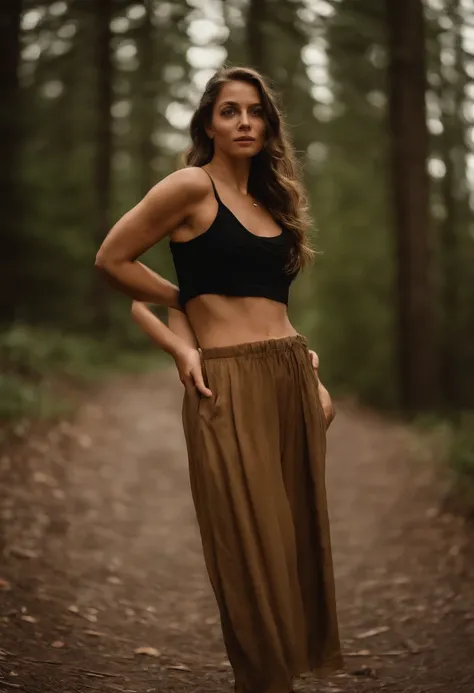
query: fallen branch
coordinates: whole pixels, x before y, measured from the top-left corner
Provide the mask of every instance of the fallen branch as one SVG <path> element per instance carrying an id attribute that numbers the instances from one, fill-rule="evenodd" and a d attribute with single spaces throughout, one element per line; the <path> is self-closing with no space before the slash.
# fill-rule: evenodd
<path id="1" fill-rule="evenodd" d="M 399 656 L 408 655 L 406 650 L 401 651 L 393 650 L 395 651 L 379 652 L 373 652 L 369 653 L 365 652 L 356 652 L 344 653 L 344 656 L 351 657 L 376 657 L 395 656 Z"/>
<path id="2" fill-rule="evenodd" d="M 85 669 L 83 668 L 73 667 L 75 670 L 84 673 L 86 673 L 93 676 L 102 677 L 112 677 L 119 678 L 123 675 L 121 674 L 117 674 L 105 672 L 100 672 L 92 670 Z"/>
<path id="3" fill-rule="evenodd" d="M 72 664 L 68 664 L 67 662 L 64 662 L 52 660 L 41 660 L 29 658 L 19 658 L 12 654 L 18 662 L 24 663 L 45 664 L 58 665 L 66 667 L 71 668 L 76 671 L 99 677 L 114 677 L 118 678 L 122 676 L 122 674 L 118 674 L 105 672 L 100 672 L 83 668 L 76 667 Z"/>
<path id="4" fill-rule="evenodd" d="M 29 658 L 24 659 L 20 658 L 16 658 L 18 662 L 19 661 L 23 663 L 47 664 L 58 665 L 64 665 L 64 663 L 59 661 L 53 660 L 41 660 Z"/>

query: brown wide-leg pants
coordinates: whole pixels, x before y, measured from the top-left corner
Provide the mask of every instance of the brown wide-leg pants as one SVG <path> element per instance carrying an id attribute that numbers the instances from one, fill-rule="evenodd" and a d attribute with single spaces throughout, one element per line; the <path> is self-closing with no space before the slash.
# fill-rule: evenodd
<path id="1" fill-rule="evenodd" d="M 305 337 L 299 336 L 223 347 L 203 349 L 202 356 L 204 377 L 213 394 L 211 398 L 204 398 L 196 391 L 186 393 L 183 405 L 183 422 L 188 451 L 191 487 L 202 540 L 205 561 L 220 613 L 224 641 L 239 693 L 289 693 L 293 677 L 310 670 L 321 675 L 342 666 L 336 611 L 333 570 L 325 486 L 325 421 L 317 390 L 317 379 L 311 364 Z"/>

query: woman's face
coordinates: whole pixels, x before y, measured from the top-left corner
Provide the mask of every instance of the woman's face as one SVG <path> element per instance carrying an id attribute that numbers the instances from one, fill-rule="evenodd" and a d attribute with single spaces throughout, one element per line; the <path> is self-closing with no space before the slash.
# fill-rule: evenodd
<path id="1" fill-rule="evenodd" d="M 215 149 L 219 149 L 231 156 L 245 158 L 255 156 L 263 148 L 265 133 L 265 122 L 263 116 L 263 108 L 258 89 L 252 84 L 245 82 L 232 80 L 223 85 L 215 103 L 213 110 L 211 127 L 207 129 L 208 135 L 213 138 Z"/>

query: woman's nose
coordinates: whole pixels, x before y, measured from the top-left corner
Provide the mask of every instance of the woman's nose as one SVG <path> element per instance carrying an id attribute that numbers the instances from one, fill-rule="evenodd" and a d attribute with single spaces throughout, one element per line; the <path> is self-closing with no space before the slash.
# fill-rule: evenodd
<path id="1" fill-rule="evenodd" d="M 241 115 L 240 124 L 241 127 L 248 127 L 249 125 L 249 121 L 247 113 L 243 112 Z"/>

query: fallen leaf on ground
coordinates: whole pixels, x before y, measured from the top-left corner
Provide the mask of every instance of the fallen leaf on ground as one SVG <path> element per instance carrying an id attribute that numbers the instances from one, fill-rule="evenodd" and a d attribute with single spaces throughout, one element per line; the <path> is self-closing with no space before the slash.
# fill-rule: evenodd
<path id="1" fill-rule="evenodd" d="M 89 449 L 92 445 L 92 440 L 88 435 L 82 434 L 84 435 L 80 435 L 76 438 L 80 446 L 84 449 Z"/>
<path id="2" fill-rule="evenodd" d="M 151 647 L 139 647 L 134 650 L 134 653 L 140 655 L 146 655 L 154 657 L 158 657 L 160 656 L 160 652 L 155 648 Z"/>
<path id="3" fill-rule="evenodd" d="M 57 640 L 51 644 L 51 647 L 59 649 L 60 648 L 64 647 L 65 643 L 63 641 Z"/>
<path id="4" fill-rule="evenodd" d="M 106 637 L 106 633 L 101 632 L 94 630 L 85 630 L 84 632 L 86 635 L 98 637 Z"/>
<path id="5" fill-rule="evenodd" d="M 54 485 L 54 479 L 50 476 L 39 471 L 38 471 L 33 474 L 33 478 L 34 482 L 38 483 L 42 483 L 48 485 Z"/>
<path id="6" fill-rule="evenodd" d="M 187 671 L 191 671 L 190 667 L 187 666 L 182 664 L 177 664 L 179 665 L 170 665 L 166 667 L 166 668 L 170 670 Z"/>
<path id="7" fill-rule="evenodd" d="M 120 585 L 122 582 L 120 578 L 112 575 L 107 578 L 107 582 L 111 584 L 118 585 Z"/>
<path id="8" fill-rule="evenodd" d="M 376 670 L 371 667 L 365 665 L 355 670 L 351 671 L 351 674 L 357 676 L 363 676 L 372 678 L 376 678 L 377 674 Z"/>
<path id="9" fill-rule="evenodd" d="M 411 654 L 417 654 L 420 652 L 420 648 L 418 645 L 408 638 L 405 638 L 402 642 L 403 645 L 408 649 Z"/>
<path id="10" fill-rule="evenodd" d="M 67 610 L 73 613 L 78 614 L 79 612 L 79 608 L 75 605 L 70 605 Z"/>
<path id="11" fill-rule="evenodd" d="M 356 635 L 356 638 L 360 639 L 368 637 L 371 637 L 381 633 L 386 632 L 391 629 L 387 626 L 380 626 L 382 627 L 377 627 L 363 632 Z"/>
<path id="12" fill-rule="evenodd" d="M 37 619 L 35 617 L 28 615 L 23 615 L 19 618 L 22 618 L 20 619 L 29 623 L 37 623 Z"/>
<path id="13" fill-rule="evenodd" d="M 406 651 L 400 650 L 390 650 L 383 653 L 379 653 L 387 656 L 401 656 L 406 654 Z"/>
<path id="14" fill-rule="evenodd" d="M 11 583 L 8 581 L 2 578 L 0 578 L 0 590 L 5 591 L 9 591 L 11 588 Z"/>
<path id="15" fill-rule="evenodd" d="M 411 578 L 407 576 L 403 575 L 399 575 L 392 580 L 392 583 L 396 585 L 405 585 L 410 583 L 411 582 Z"/>
<path id="16" fill-rule="evenodd" d="M 21 558 L 29 559 L 33 559 L 38 558 L 39 553 L 34 550 L 19 546 L 15 546 L 10 549 L 10 553 L 15 556 Z"/>
<path id="17" fill-rule="evenodd" d="M 369 650 L 367 649 L 363 649 L 358 651 L 349 652 L 346 656 L 368 656 L 372 654 L 373 653 Z"/>

